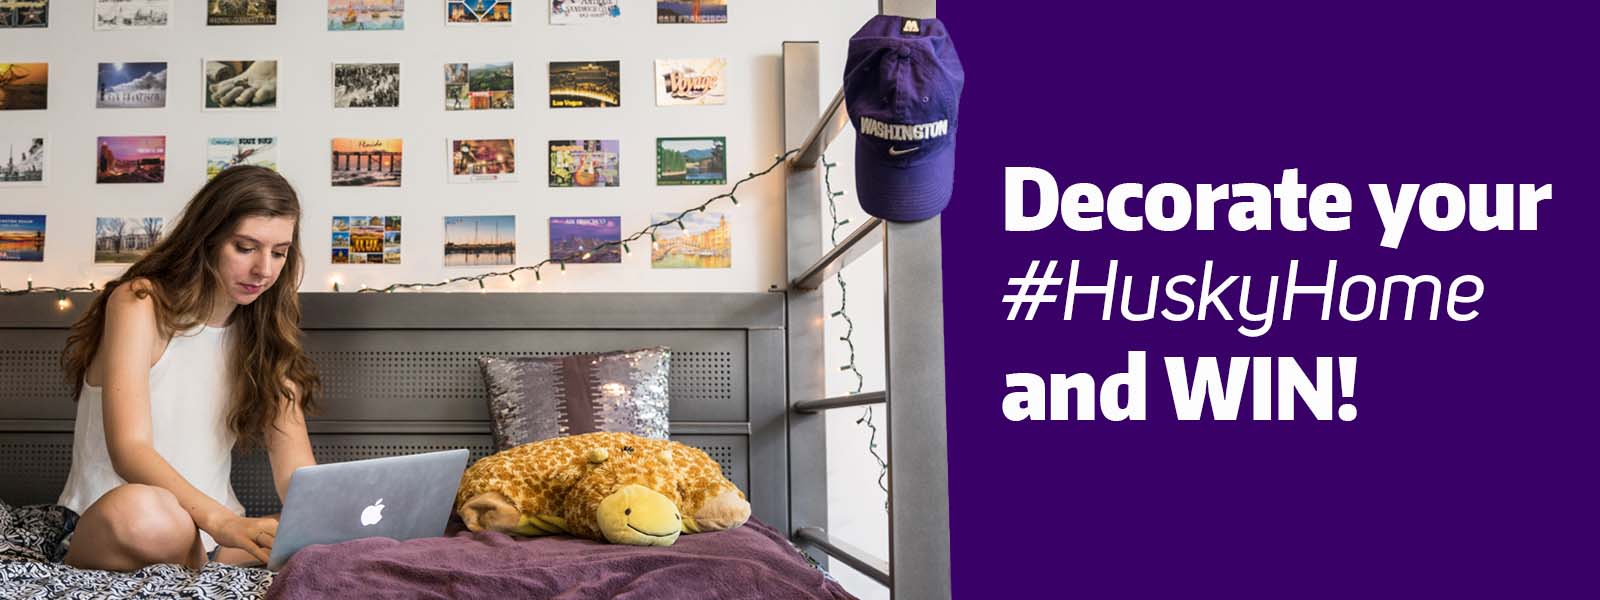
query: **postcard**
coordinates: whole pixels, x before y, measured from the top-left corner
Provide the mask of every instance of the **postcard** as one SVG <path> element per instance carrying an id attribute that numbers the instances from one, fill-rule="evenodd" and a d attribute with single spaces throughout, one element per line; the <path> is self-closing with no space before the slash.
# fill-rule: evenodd
<path id="1" fill-rule="evenodd" d="M 46 226 L 46 215 L 12 215 L 0 214 L 0 262 L 14 261 L 35 262 L 43 262 Z"/>
<path id="2" fill-rule="evenodd" d="M 403 163 L 403 138 L 333 138 L 332 143 L 332 164 L 331 185 L 338 187 L 400 187 L 402 183 Z"/>
<path id="3" fill-rule="evenodd" d="M 98 156 L 96 183 L 162 183 L 164 179 L 166 136 L 104 136 L 97 139 Z"/>
<path id="4" fill-rule="evenodd" d="M 675 225 L 656 228 L 652 245 L 651 262 L 653 268 L 731 268 L 731 238 L 729 224 L 725 213 L 691 212 L 679 218 L 684 227 L 680 228 Z M 652 223 L 666 223 L 679 215 L 674 212 L 652 214 Z"/>
<path id="5" fill-rule="evenodd" d="M 514 139 L 450 139 L 447 145 L 450 169 L 449 183 L 511 182 L 517 180 Z"/>
<path id="6" fill-rule="evenodd" d="M 275 25 L 277 21 L 277 0 L 207 0 L 207 26 Z"/>
<path id="7" fill-rule="evenodd" d="M 392 31 L 404 29 L 405 0 L 328 0 L 328 31 Z"/>
<path id="8" fill-rule="evenodd" d="M 48 84 L 49 67 L 47 63 L 0 63 L 0 110 L 42 110 L 47 108 Z"/>
<path id="9" fill-rule="evenodd" d="M 500 266 L 515 264 L 516 248 L 515 217 L 510 215 L 493 216 L 448 216 L 444 218 L 444 266 Z"/>
<path id="10" fill-rule="evenodd" d="M 511 61 L 494 63 L 446 63 L 445 68 L 445 110 L 514 109 L 514 67 Z"/>
<path id="11" fill-rule="evenodd" d="M 95 30 L 141 29 L 167 27 L 173 0 L 95 0 Z"/>
<path id="12" fill-rule="evenodd" d="M 400 96 L 400 63 L 335 63 L 333 67 L 334 71 L 334 108 L 389 108 L 398 107 Z"/>
<path id="13" fill-rule="evenodd" d="M 446 0 L 446 25 L 473 25 L 494 24 L 507 25 L 511 23 L 513 18 L 512 7 L 513 3 L 509 0 Z"/>
<path id="14" fill-rule="evenodd" d="M 256 165 L 277 171 L 277 148 L 276 139 L 272 137 L 213 137 L 208 139 L 207 150 L 207 180 L 213 178 L 225 168 L 242 165 Z"/>
<path id="15" fill-rule="evenodd" d="M 657 0 L 657 24 L 713 24 L 728 23 L 727 0 Z"/>
<path id="16" fill-rule="evenodd" d="M 659 59 L 655 61 L 656 80 L 655 89 L 657 106 L 696 105 L 720 105 L 726 103 L 725 71 L 727 62 L 726 58 L 707 58 L 703 59 Z"/>
<path id="17" fill-rule="evenodd" d="M 134 218 L 124 217 L 98 217 L 96 221 L 94 263 L 131 264 L 144 255 L 162 237 L 165 221 L 159 217 Z"/>
<path id="18" fill-rule="evenodd" d="M 726 145 L 724 137 L 686 137 L 682 138 L 657 138 L 656 150 L 657 158 L 656 185 L 720 185 L 726 183 Z"/>
<path id="19" fill-rule="evenodd" d="M 549 144 L 549 187 L 615 187 L 619 185 L 619 140 L 551 140 Z"/>
<path id="20" fill-rule="evenodd" d="M 0 0 L 0 29 L 15 28 L 47 28 L 49 24 L 49 0 Z"/>
<path id="21" fill-rule="evenodd" d="M 601 217 L 550 217 L 549 222 L 550 258 L 555 261 L 569 263 L 620 263 L 622 250 L 620 246 L 621 234 L 620 216 Z"/>
<path id="22" fill-rule="evenodd" d="M 96 108 L 160 108 L 165 106 L 167 90 L 167 62 L 128 62 L 124 63 L 99 63 Z"/>
<path id="23" fill-rule="evenodd" d="M 19 135 L 8 133 L 0 133 L 0 150 L 5 150 L 5 155 L 0 158 L 0 187 L 12 187 L 45 184 L 45 175 L 47 155 L 46 148 L 46 138 L 41 136 Z"/>
<path id="24" fill-rule="evenodd" d="M 331 263 L 336 264 L 401 264 L 401 216 L 334 216 L 332 220 L 331 243 Z"/>
<path id="25" fill-rule="evenodd" d="M 620 106 L 620 61 L 580 61 L 576 62 L 549 62 L 549 100 L 551 108 L 610 107 Z"/>
<path id="26" fill-rule="evenodd" d="M 205 98 L 204 107 L 208 109 L 229 108 L 275 108 L 278 89 L 278 60 L 243 61 L 229 60 L 206 60 L 204 64 Z"/>
<path id="27" fill-rule="evenodd" d="M 620 0 L 550 0 L 550 25 L 566 25 L 617 22 L 621 20 Z"/>

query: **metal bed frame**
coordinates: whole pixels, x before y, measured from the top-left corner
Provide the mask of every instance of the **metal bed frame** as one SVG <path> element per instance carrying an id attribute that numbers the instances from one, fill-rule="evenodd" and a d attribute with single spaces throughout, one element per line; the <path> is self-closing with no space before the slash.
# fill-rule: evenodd
<path id="1" fill-rule="evenodd" d="M 783 48 L 784 147 L 799 148 L 786 173 L 788 289 L 771 293 L 373 294 L 302 293 L 306 348 L 324 375 L 323 411 L 308 422 L 318 461 L 331 462 L 449 448 L 469 447 L 475 459 L 491 452 L 485 393 L 476 361 L 478 356 L 555 355 L 650 346 L 671 347 L 671 437 L 706 450 L 750 497 L 756 517 L 781 529 L 825 566 L 831 556 L 886 585 L 896 598 L 949 599 L 950 588 L 940 220 L 893 224 L 870 218 L 837 247 L 823 251 L 820 155 L 848 122 L 840 93 L 823 109 L 817 42 L 785 42 Z M 60 310 L 56 298 L 33 295 L 0 298 L 0 499 L 16 504 L 54 503 L 69 468 L 75 408 L 58 363 L 68 328 L 93 296 L 74 293 L 70 310 Z M 828 533 L 825 410 L 883 403 L 889 427 L 889 557 L 872 557 Z M 883 247 L 886 391 L 833 398 L 825 397 L 824 312 L 821 282 L 881 243 Z M 278 503 L 265 454 L 258 449 L 235 457 L 234 488 L 252 515 L 277 511 Z M 933 17 L 933 0 L 884 0 L 879 12 L 914 17 Z"/>

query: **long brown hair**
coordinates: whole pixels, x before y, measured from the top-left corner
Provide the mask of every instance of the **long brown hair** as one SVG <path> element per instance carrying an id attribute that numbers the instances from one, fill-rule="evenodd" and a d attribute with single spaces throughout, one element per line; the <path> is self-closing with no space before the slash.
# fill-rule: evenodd
<path id="1" fill-rule="evenodd" d="M 295 402 L 304 413 L 313 412 L 320 381 L 302 346 L 298 289 L 303 272 L 299 225 L 301 211 L 296 192 L 282 176 L 266 167 L 238 166 L 223 170 L 189 201 L 173 229 L 120 277 L 109 282 L 72 327 L 62 359 L 68 385 L 79 391 L 98 352 L 104 330 L 107 299 L 118 286 L 137 280 L 148 281 L 148 289 L 133 288 L 138 299 L 153 298 L 160 335 L 165 338 L 197 326 L 211 314 L 217 297 L 224 285 L 218 267 L 218 256 L 243 219 L 256 216 L 294 218 L 296 222 L 292 243 L 277 281 L 251 304 L 238 306 L 229 318 L 232 342 L 230 369 L 240 375 L 232 378 L 228 425 L 244 449 L 263 441 L 266 428 L 274 423 L 284 402 Z M 292 382 L 299 392 L 294 394 L 285 382 Z"/>

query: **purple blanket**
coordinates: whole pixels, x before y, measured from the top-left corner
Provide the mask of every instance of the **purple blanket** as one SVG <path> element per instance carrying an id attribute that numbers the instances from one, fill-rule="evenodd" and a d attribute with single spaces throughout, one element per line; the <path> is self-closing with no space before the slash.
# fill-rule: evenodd
<path id="1" fill-rule="evenodd" d="M 458 532 L 452 535 L 399 542 L 379 537 L 331 545 L 314 545 L 297 552 L 276 577 L 266 596 L 270 599 L 321 598 L 354 594 L 364 598 L 624 598 L 656 600 L 678 598 L 849 599 L 853 597 L 811 565 L 772 528 L 754 520 L 730 531 L 683 535 L 671 547 L 645 547 L 605 544 L 569 537 L 517 538 L 494 532 Z"/>

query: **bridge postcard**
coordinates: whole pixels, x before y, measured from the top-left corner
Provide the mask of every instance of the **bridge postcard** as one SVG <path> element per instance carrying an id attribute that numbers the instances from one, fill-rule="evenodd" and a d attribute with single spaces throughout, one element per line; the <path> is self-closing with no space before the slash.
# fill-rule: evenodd
<path id="1" fill-rule="evenodd" d="M 682 227 L 670 226 L 658 228 L 652 245 L 651 264 L 653 268 L 731 268 L 731 242 L 730 227 L 726 213 L 692 212 L 681 217 Z M 675 212 L 664 212 L 652 214 L 652 223 L 666 223 L 680 215 Z"/>

